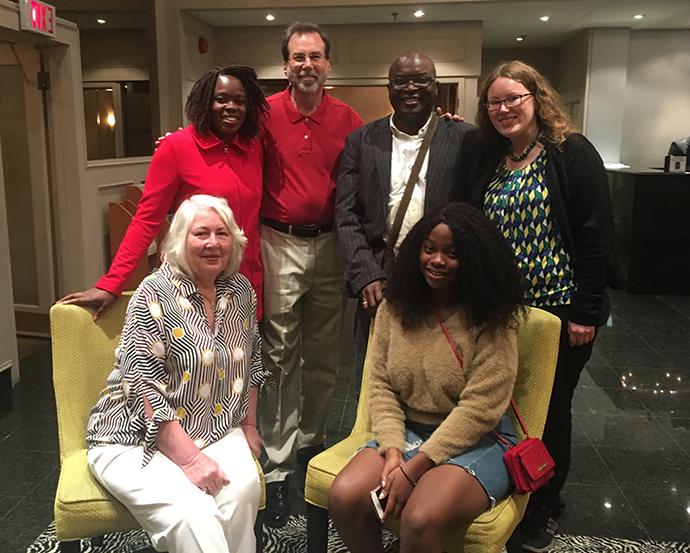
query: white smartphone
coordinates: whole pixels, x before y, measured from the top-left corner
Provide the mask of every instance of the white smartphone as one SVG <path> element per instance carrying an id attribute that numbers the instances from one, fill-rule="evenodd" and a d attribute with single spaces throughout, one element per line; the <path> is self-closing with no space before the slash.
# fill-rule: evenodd
<path id="1" fill-rule="evenodd" d="M 383 503 L 379 498 L 379 494 L 381 490 L 381 485 L 373 490 L 370 491 L 370 496 L 379 520 L 383 522 L 384 510 L 385 510 L 386 498 L 383 499 Z"/>

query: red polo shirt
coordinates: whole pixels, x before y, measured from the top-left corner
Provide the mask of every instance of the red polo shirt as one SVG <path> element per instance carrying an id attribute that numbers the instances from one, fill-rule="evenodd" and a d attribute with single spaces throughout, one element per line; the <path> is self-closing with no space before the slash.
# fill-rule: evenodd
<path id="1" fill-rule="evenodd" d="M 267 100 L 271 108 L 264 125 L 265 156 L 264 165 L 264 186 L 261 216 L 289 224 L 327 224 L 333 221 L 338 162 L 348 134 L 362 125 L 363 121 L 351 107 L 324 92 L 320 105 L 312 115 L 304 116 L 296 109 L 290 98 L 291 87 L 284 91 L 270 96 Z"/>
<path id="2" fill-rule="evenodd" d="M 96 287 L 118 295 L 122 292 L 123 286 L 157 234 L 163 220 L 169 212 L 176 210 L 182 201 L 196 194 L 206 194 L 225 198 L 233 212 L 237 224 L 244 232 L 248 240 L 240 270 L 251 282 L 257 294 L 257 314 L 260 319 L 262 312 L 263 268 L 261 263 L 258 216 L 261 197 L 261 172 L 263 153 L 259 140 L 243 141 L 236 136 L 226 145 L 213 134 L 206 135 L 198 134 L 191 125 L 174 133 L 164 140 L 155 152 L 147 172 L 145 186 L 135 214 L 107 274 L 96 283 Z"/>

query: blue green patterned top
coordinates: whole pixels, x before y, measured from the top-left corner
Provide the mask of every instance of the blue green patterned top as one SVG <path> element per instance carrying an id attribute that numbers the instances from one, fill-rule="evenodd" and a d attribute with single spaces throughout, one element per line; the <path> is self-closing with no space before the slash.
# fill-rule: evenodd
<path id="1" fill-rule="evenodd" d="M 563 240 L 555 219 L 551 213 L 549 193 L 545 182 L 547 161 L 546 150 L 542 151 L 532 163 L 522 169 L 510 170 L 504 165 L 498 169 L 486 192 L 484 199 L 484 210 L 487 216 L 499 229 L 515 251 L 521 273 L 528 282 L 526 297 L 528 304 L 539 307 L 563 305 L 569 304 L 575 287 L 570 260 L 563 246 Z"/>

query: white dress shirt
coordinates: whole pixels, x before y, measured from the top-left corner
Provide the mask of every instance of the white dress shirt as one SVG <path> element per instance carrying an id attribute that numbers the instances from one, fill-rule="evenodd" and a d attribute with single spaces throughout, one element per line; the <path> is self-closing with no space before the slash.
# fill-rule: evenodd
<path id="1" fill-rule="evenodd" d="M 425 135 L 428 129 L 431 119 L 431 115 L 416 135 L 409 135 L 399 130 L 395 125 L 391 114 L 390 123 L 392 138 L 391 174 L 389 201 L 389 213 L 386 228 L 386 240 L 391 230 L 399 206 L 402 199 L 409 176 Z M 412 196 L 404 217 L 399 236 L 394 247 L 396 251 L 409 231 L 423 216 L 426 184 L 426 175 L 428 166 L 429 152 L 427 152 L 413 190 Z"/>

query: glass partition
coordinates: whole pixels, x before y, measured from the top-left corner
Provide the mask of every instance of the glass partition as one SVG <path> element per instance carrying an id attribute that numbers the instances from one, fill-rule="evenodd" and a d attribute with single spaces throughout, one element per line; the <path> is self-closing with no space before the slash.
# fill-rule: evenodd
<path id="1" fill-rule="evenodd" d="M 122 82 L 87 82 L 83 83 L 85 123 L 87 143 L 87 160 L 94 160 L 127 157 L 146 156 L 152 154 L 152 142 L 149 81 L 124 81 Z"/>

